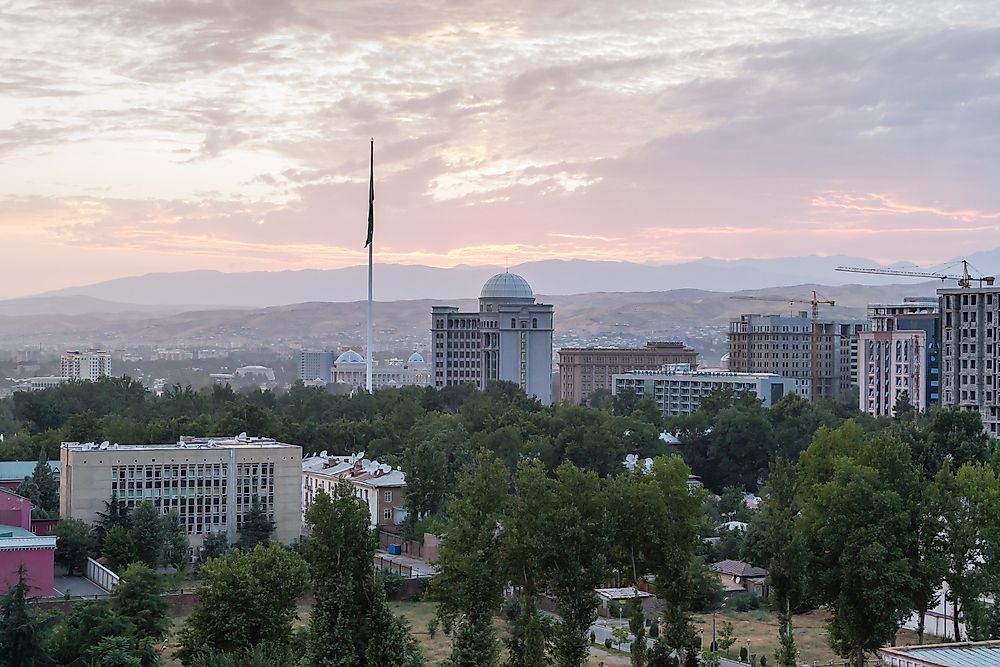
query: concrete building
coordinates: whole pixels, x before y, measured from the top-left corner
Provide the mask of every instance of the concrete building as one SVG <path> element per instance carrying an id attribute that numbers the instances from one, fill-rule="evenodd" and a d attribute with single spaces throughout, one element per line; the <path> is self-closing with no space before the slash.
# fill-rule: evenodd
<path id="1" fill-rule="evenodd" d="M 117 445 L 70 442 L 61 446 L 60 515 L 93 522 L 104 509 L 104 503 L 114 495 L 131 508 L 149 498 L 163 514 L 176 509 L 195 549 L 201 545 L 206 534 L 224 532 L 232 543 L 236 540 L 245 514 L 257 498 L 275 525 L 274 539 L 287 543 L 301 535 L 301 447 L 269 439 L 242 435 L 233 437 L 199 438 L 185 437 L 175 444 Z"/>
<path id="2" fill-rule="evenodd" d="M 994 641 L 941 644 L 928 644 L 916 646 L 886 647 L 879 650 L 879 657 L 884 667 L 993 667 L 1000 664 L 1000 641 Z"/>
<path id="3" fill-rule="evenodd" d="M 374 363 L 372 380 L 374 389 L 396 388 L 406 386 L 429 386 L 431 377 L 430 368 L 420 353 L 414 351 L 406 361 L 395 359 Z M 332 366 L 332 379 L 335 384 L 344 384 L 359 389 L 366 387 L 366 360 L 361 354 L 353 350 L 348 350 L 338 357 Z"/>
<path id="4" fill-rule="evenodd" d="M 901 304 L 870 304 L 867 311 L 872 331 L 860 334 L 858 354 L 859 409 L 875 416 L 894 416 L 896 399 L 905 392 L 913 406 L 921 412 L 940 402 L 940 372 L 941 334 L 937 298 L 907 297 Z"/>
<path id="5" fill-rule="evenodd" d="M 996 380 L 1000 366 L 1000 287 L 938 289 L 941 317 L 942 337 L 941 404 L 965 410 L 980 412 L 986 432 L 993 437 L 1000 437 L 1000 383 Z"/>
<path id="6" fill-rule="evenodd" d="M 438 388 L 471 382 L 484 390 L 492 381 L 508 381 L 516 383 L 529 395 L 535 396 L 544 404 L 551 404 L 554 310 L 551 305 L 537 303 L 530 285 L 520 276 L 506 272 L 491 277 L 484 285 L 479 296 L 479 312 L 461 312 L 453 306 L 434 306 L 431 312 L 434 386 Z"/>
<path id="7" fill-rule="evenodd" d="M 332 351 L 317 351 L 301 350 L 297 356 L 297 379 L 307 382 L 317 381 L 323 385 L 331 384 L 332 380 L 331 368 L 337 355 Z"/>
<path id="8" fill-rule="evenodd" d="M 39 377 L 19 378 L 14 380 L 13 391 L 40 391 L 56 387 L 69 381 L 69 377 L 57 376 L 37 376 Z"/>
<path id="9" fill-rule="evenodd" d="M 818 320 L 816 359 L 818 366 L 815 370 L 816 387 L 812 387 L 813 327 L 809 313 L 801 312 L 796 316 L 746 314 L 731 322 L 728 337 L 729 346 L 728 369 L 735 372 L 752 373 L 773 373 L 795 380 L 797 393 L 807 398 L 833 398 L 854 386 L 858 371 L 857 336 L 868 328 L 867 321 L 822 319 Z"/>
<path id="10" fill-rule="evenodd" d="M 702 397 L 721 387 L 728 387 L 737 392 L 752 392 L 763 402 L 764 407 L 770 407 L 785 395 L 796 390 L 795 380 L 775 374 L 761 373 L 742 373 L 723 371 L 693 370 L 683 364 L 658 371 L 636 371 L 614 375 L 614 395 L 624 390 L 632 390 L 639 399 L 652 398 L 666 417 L 690 414 L 696 410 Z"/>
<path id="11" fill-rule="evenodd" d="M 103 377 L 108 377 L 112 375 L 112 364 L 110 352 L 101 350 L 90 350 L 85 352 L 79 351 L 68 351 L 61 356 L 60 365 L 60 375 L 75 380 L 86 380 L 95 381 Z"/>
<path id="12" fill-rule="evenodd" d="M 579 405 L 585 404 L 594 390 L 603 389 L 611 393 L 613 386 L 612 375 L 633 370 L 657 370 L 666 365 L 687 364 L 693 368 L 697 368 L 697 352 L 680 342 L 648 342 L 645 348 L 616 349 L 612 348 L 563 348 L 559 350 L 560 400 Z"/>
<path id="13" fill-rule="evenodd" d="M 372 527 L 393 527 L 401 525 L 406 520 L 405 475 L 400 469 L 366 459 L 363 452 L 349 456 L 328 456 L 325 451 L 316 456 L 305 458 L 302 462 L 302 497 L 303 519 L 305 510 L 312 505 L 320 490 L 331 496 L 340 480 L 344 480 L 351 484 L 355 496 L 363 500 L 368 506 Z"/>

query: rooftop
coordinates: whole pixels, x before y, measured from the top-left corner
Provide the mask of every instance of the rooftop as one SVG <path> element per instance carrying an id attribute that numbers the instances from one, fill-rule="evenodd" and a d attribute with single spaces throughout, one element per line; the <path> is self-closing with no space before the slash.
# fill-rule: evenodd
<path id="1" fill-rule="evenodd" d="M 634 370 L 613 375 L 617 377 L 642 376 L 659 377 L 683 377 L 706 378 L 728 378 L 736 380 L 743 379 L 785 379 L 781 375 L 770 373 L 751 373 L 717 370 L 692 370 L 688 368 L 669 367 L 659 370 Z"/>
<path id="2" fill-rule="evenodd" d="M 519 299 L 534 300 L 534 294 L 528 282 L 522 276 L 506 272 L 494 275 L 484 284 L 480 295 L 480 299 Z"/>
<path id="3" fill-rule="evenodd" d="M 128 451 L 145 450 L 209 449 L 214 448 L 282 448 L 293 447 L 293 445 L 279 442 L 271 438 L 257 437 L 251 437 L 243 433 L 237 436 L 195 437 L 183 436 L 177 443 L 127 444 L 110 443 L 106 441 L 102 443 L 96 443 L 62 442 L 62 448 L 72 451 L 115 450 L 124 450 Z"/>
<path id="4" fill-rule="evenodd" d="M 0 463 L 0 482 L 20 481 L 32 474 L 36 465 L 37 461 L 4 461 Z M 57 459 L 53 461 L 49 461 L 49 465 L 55 474 L 58 476 L 60 469 L 60 463 Z"/>
<path id="5" fill-rule="evenodd" d="M 716 572 L 733 576 L 738 576 L 748 578 L 766 577 L 768 571 L 745 562 L 733 560 L 724 560 L 710 565 L 711 569 Z"/>
<path id="6" fill-rule="evenodd" d="M 938 667 L 994 667 L 1000 664 L 1000 641 L 959 643 L 887 648 L 880 650 L 884 657 L 888 657 L 887 665 L 906 664 L 897 660 L 901 658 L 907 658 Z"/>
<path id="7" fill-rule="evenodd" d="M 38 536 L 23 528 L 14 526 L 0 525 L 0 549 L 41 548 L 39 547 L 55 548 L 57 540 L 56 536 Z"/>
<path id="8" fill-rule="evenodd" d="M 31 538 L 38 537 L 29 531 L 21 527 L 5 525 L 0 525 L 0 540 L 10 538 Z"/>

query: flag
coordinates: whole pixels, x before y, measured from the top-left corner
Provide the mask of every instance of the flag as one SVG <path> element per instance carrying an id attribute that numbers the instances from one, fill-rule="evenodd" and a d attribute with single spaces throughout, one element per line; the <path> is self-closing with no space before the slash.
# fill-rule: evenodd
<path id="1" fill-rule="evenodd" d="M 368 224 L 367 239 L 365 245 L 366 248 L 370 246 L 373 242 L 374 220 L 374 190 L 373 167 L 373 162 L 374 142 L 372 138 L 371 145 L 370 182 L 369 201 Z"/>

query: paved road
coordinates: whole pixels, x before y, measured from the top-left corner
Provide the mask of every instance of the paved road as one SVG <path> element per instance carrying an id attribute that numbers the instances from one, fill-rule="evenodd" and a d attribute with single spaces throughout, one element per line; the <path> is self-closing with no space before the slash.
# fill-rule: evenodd
<path id="1" fill-rule="evenodd" d="M 54 584 L 55 594 L 58 598 L 64 596 L 67 589 L 72 597 L 107 597 L 109 593 L 84 577 L 68 576 L 54 576 Z"/>

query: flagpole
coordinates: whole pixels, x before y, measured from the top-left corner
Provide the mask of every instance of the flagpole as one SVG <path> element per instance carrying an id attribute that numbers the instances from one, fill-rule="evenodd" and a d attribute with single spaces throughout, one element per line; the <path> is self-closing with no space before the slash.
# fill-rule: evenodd
<path id="1" fill-rule="evenodd" d="M 368 292 L 367 315 L 366 387 L 369 394 L 373 393 L 373 244 L 373 236 L 371 234 L 368 245 Z M 373 217 L 373 160 L 374 142 L 372 138 L 371 143 L 371 170 L 370 193 L 370 221 Z"/>

